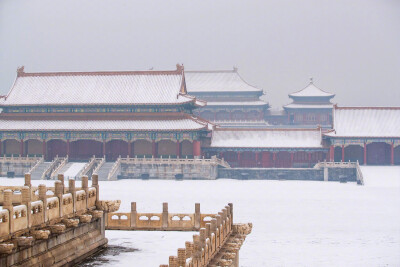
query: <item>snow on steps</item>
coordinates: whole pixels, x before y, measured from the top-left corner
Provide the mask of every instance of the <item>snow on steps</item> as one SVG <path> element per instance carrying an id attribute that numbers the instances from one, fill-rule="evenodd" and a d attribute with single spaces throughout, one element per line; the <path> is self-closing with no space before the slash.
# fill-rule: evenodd
<path id="1" fill-rule="evenodd" d="M 51 162 L 42 162 L 41 164 L 36 167 L 34 171 L 32 171 L 31 175 L 31 179 L 34 180 L 38 180 L 42 179 L 42 176 L 44 172 L 48 169 L 51 164 Z"/>
<path id="2" fill-rule="evenodd" d="M 112 168 L 115 162 L 105 162 L 100 168 L 97 173 L 98 175 L 98 179 L 101 180 L 108 180 L 108 175 Z"/>

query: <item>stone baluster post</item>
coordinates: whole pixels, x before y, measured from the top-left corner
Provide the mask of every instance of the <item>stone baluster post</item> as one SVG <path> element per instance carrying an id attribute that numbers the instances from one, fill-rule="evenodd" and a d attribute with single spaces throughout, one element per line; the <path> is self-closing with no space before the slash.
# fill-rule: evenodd
<path id="1" fill-rule="evenodd" d="M 205 227 L 206 231 L 206 238 L 209 238 L 211 241 L 211 225 L 210 223 L 206 223 Z"/>
<path id="2" fill-rule="evenodd" d="M 96 189 L 96 202 L 99 201 L 99 187 L 98 178 L 98 174 L 92 174 L 92 187 L 95 187 Z"/>
<path id="3" fill-rule="evenodd" d="M 136 221 L 137 213 L 136 206 L 136 202 L 131 202 L 131 228 L 135 228 L 136 226 Z"/>
<path id="4" fill-rule="evenodd" d="M 43 202 L 43 206 L 44 222 L 47 222 L 48 218 L 47 209 L 47 196 L 46 194 L 47 190 L 46 185 L 42 184 L 40 184 L 38 188 L 39 188 L 39 199 Z"/>
<path id="5" fill-rule="evenodd" d="M 200 222 L 201 218 L 200 213 L 200 203 L 195 203 L 195 208 L 194 221 L 194 225 L 196 230 L 200 229 Z"/>
<path id="6" fill-rule="evenodd" d="M 29 173 L 25 173 L 24 177 L 25 181 L 25 182 L 24 186 L 28 186 L 27 187 L 31 188 L 32 184 L 31 186 L 31 174 Z"/>
<path id="7" fill-rule="evenodd" d="M 9 211 L 9 229 L 10 233 L 13 233 L 14 231 L 14 215 L 12 202 L 12 198 L 13 192 L 9 189 L 5 190 L 4 189 L 4 194 L 3 209 L 5 209 Z"/>
<path id="8" fill-rule="evenodd" d="M 200 262 L 201 256 L 201 251 L 200 236 L 198 235 L 193 235 L 193 242 L 194 246 L 193 247 L 192 258 L 194 262 L 193 262 L 195 267 L 197 263 Z"/>
<path id="9" fill-rule="evenodd" d="M 222 226 L 218 227 L 222 230 L 221 233 L 224 238 L 225 236 L 225 230 L 223 225 L 224 223 L 224 219 L 223 212 L 218 212 L 219 217 L 220 215 L 221 220 L 221 224 L 220 225 Z"/>
<path id="10" fill-rule="evenodd" d="M 169 259 L 169 267 L 178 267 L 178 258 L 175 256 L 170 256 Z"/>
<path id="11" fill-rule="evenodd" d="M 228 204 L 230 208 L 231 223 L 231 227 L 233 224 L 233 203 L 228 203 Z"/>
<path id="12" fill-rule="evenodd" d="M 59 216 L 62 217 L 63 217 L 63 186 L 61 181 L 60 180 L 56 180 L 58 181 L 55 181 L 55 196 L 58 197 L 59 201 Z"/>
<path id="13" fill-rule="evenodd" d="M 88 202 L 89 192 L 88 181 L 88 177 L 89 176 L 85 175 L 84 176 L 83 175 L 81 179 L 82 185 L 82 190 L 86 191 L 85 192 L 86 198 L 85 197 L 86 206 L 86 210 L 88 207 Z"/>
<path id="14" fill-rule="evenodd" d="M 178 251 L 177 266 L 181 267 L 182 266 L 184 267 L 186 262 L 186 252 L 185 248 L 179 248 Z"/>
<path id="15" fill-rule="evenodd" d="M 163 203 L 162 220 L 162 228 L 164 229 L 168 228 L 168 203 Z"/>
<path id="16" fill-rule="evenodd" d="M 194 246 L 193 242 L 187 241 L 186 240 L 185 245 L 186 259 L 191 257 L 193 252 L 193 246 Z"/>
<path id="17" fill-rule="evenodd" d="M 31 216 L 32 216 L 31 211 L 31 191 L 29 187 L 28 186 L 24 186 L 21 190 L 22 198 L 22 204 L 26 206 L 27 208 L 27 215 L 28 227 L 29 229 L 32 225 L 32 221 Z"/>
<path id="18" fill-rule="evenodd" d="M 73 212 L 75 216 L 76 208 L 76 195 L 75 180 L 73 179 L 69 179 L 69 185 L 68 192 L 71 193 L 73 201 Z"/>
<path id="19" fill-rule="evenodd" d="M 220 215 L 216 215 L 217 225 L 217 231 L 219 234 L 219 239 L 217 241 L 217 247 L 219 247 L 223 238 L 221 235 L 222 235 L 221 226 L 221 224 L 222 220 Z"/>
<path id="20" fill-rule="evenodd" d="M 62 174 L 58 174 L 58 180 L 61 182 L 62 190 L 63 195 L 65 192 L 64 187 L 65 189 L 64 179 L 64 175 Z"/>
<path id="21" fill-rule="evenodd" d="M 200 231 L 200 247 L 203 249 L 205 249 L 206 241 L 206 230 L 205 228 L 201 228 Z"/>
<path id="22" fill-rule="evenodd" d="M 214 249 L 217 247 L 217 238 L 216 240 L 217 234 L 217 221 L 214 217 L 211 221 L 211 228 L 210 226 L 211 233 L 213 233 L 215 237 L 214 243 L 212 245 Z"/>

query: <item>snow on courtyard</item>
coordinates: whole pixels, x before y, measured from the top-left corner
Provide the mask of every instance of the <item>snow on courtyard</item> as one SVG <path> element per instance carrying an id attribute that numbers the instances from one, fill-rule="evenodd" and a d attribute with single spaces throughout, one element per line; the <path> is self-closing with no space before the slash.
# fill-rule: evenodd
<path id="1" fill-rule="evenodd" d="M 343 184 L 335 182 L 295 181 L 270 181 L 252 180 L 244 181 L 223 179 L 211 181 L 124 180 L 108 182 L 100 182 L 100 199 L 122 199 L 120 211 L 130 211 L 130 201 L 137 201 L 137 212 L 162 212 L 162 202 L 169 202 L 169 212 L 194 212 L 194 202 L 201 202 L 201 212 L 216 213 L 229 202 L 234 203 L 234 222 L 253 222 L 253 231 L 246 240 L 240 252 L 240 266 L 246 267 L 263 266 L 400 266 L 400 167 L 369 167 L 362 167 L 366 186 L 358 186 L 354 183 Z M 193 232 L 163 232 L 107 231 L 106 235 L 109 240 L 110 249 L 97 256 L 82 266 L 158 266 L 163 263 L 168 263 L 168 256 L 177 254 L 177 248 L 184 247 L 184 242 L 192 239 Z M 11 179 L 1 178 L 1 184 L 23 184 L 23 179 Z M 32 181 L 35 185 L 43 183 L 51 185 L 54 181 Z"/>

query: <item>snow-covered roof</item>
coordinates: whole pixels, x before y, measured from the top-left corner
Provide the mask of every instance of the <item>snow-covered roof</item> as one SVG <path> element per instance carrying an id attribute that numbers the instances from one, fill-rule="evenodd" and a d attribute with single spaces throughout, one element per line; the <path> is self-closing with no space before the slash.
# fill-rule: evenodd
<path id="1" fill-rule="evenodd" d="M 220 129 L 213 132 L 211 144 L 211 147 L 232 147 L 255 148 L 322 148 L 321 133 L 319 129 L 266 129 L 258 130 L 246 129 L 224 130 Z"/>
<path id="2" fill-rule="evenodd" d="M 295 109 L 331 109 L 333 108 L 333 104 L 319 104 L 307 103 L 301 104 L 295 103 L 291 103 L 286 105 L 285 104 L 284 108 Z"/>
<path id="3" fill-rule="evenodd" d="M 400 107 L 336 107 L 334 110 L 334 131 L 326 134 L 326 136 L 339 137 L 400 137 Z"/>
<path id="4" fill-rule="evenodd" d="M 226 102 L 217 102 L 207 101 L 207 106 L 262 106 L 267 105 L 269 104 L 265 102 L 260 100 L 255 100 L 257 101 L 244 101 Z"/>
<path id="5" fill-rule="evenodd" d="M 262 89 L 257 88 L 249 84 L 241 78 L 236 69 L 232 70 L 220 71 L 185 71 L 186 85 L 189 93 L 208 92 L 262 92 Z"/>
<path id="6" fill-rule="evenodd" d="M 43 105 L 148 105 L 161 104 L 172 105 L 192 102 L 196 102 L 196 98 L 187 96 L 185 87 L 183 67 L 178 65 L 176 71 L 129 71 L 107 72 L 64 72 L 42 73 L 26 73 L 20 68 L 15 82 L 9 93 L 0 103 L 1 106 L 11 106 L 18 105 L 22 106 Z"/>
<path id="7" fill-rule="evenodd" d="M 78 131 L 144 131 L 148 130 L 157 131 L 167 131 L 171 130 L 176 131 L 208 129 L 208 123 L 202 121 L 189 118 L 183 118 L 181 119 L 169 119 L 145 120 L 141 119 L 131 120 L 56 120 L 58 119 L 50 120 L 26 120 L 4 119 L 0 119 L 0 131 Z"/>
<path id="8" fill-rule="evenodd" d="M 309 85 L 303 89 L 299 91 L 289 94 L 290 97 L 333 97 L 336 95 L 322 90 L 314 85 L 312 78 L 311 77 Z"/>

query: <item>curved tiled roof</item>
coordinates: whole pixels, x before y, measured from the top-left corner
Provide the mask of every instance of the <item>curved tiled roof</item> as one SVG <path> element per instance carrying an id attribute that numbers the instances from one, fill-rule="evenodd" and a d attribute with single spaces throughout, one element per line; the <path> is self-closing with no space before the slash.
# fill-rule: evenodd
<path id="1" fill-rule="evenodd" d="M 0 104 L 2 106 L 62 105 L 152 105 L 157 104 L 174 105 L 192 102 L 196 102 L 195 98 L 186 95 L 183 67 L 179 66 L 176 71 L 130 71 L 108 72 L 63 72 L 41 73 L 25 73 L 20 68 L 15 82 L 9 93 Z"/>
<path id="2" fill-rule="evenodd" d="M 334 131 L 325 134 L 326 136 L 337 137 L 370 137 L 374 138 L 391 137 L 400 138 L 400 107 L 335 107 L 334 112 Z"/>
<path id="3" fill-rule="evenodd" d="M 333 97 L 336 95 L 331 93 L 323 91 L 323 90 L 315 86 L 312 80 L 311 78 L 308 86 L 301 90 L 293 93 L 289 94 L 290 97 Z"/>
<path id="4" fill-rule="evenodd" d="M 210 126 L 206 122 L 192 118 L 183 118 L 179 119 L 174 119 L 142 120 L 144 119 L 136 120 L 56 120 L 58 119 L 50 120 L 26 120 L 4 119 L 0 119 L 0 127 L 1 131 L 82 131 L 168 131 L 203 130 L 208 130 Z"/>
<path id="5" fill-rule="evenodd" d="M 189 93 L 210 92 L 262 92 L 262 89 L 260 89 L 247 83 L 241 78 L 236 69 L 232 70 L 220 71 L 185 71 L 185 74 L 187 89 Z"/>
<path id="6" fill-rule="evenodd" d="M 211 147 L 232 147 L 255 148 L 323 148 L 320 129 L 264 129 L 260 130 L 248 129 L 230 129 L 228 130 L 217 130 L 213 132 Z"/>

